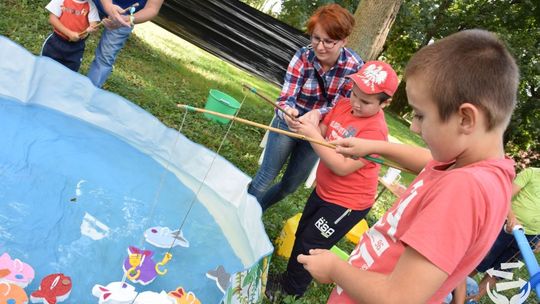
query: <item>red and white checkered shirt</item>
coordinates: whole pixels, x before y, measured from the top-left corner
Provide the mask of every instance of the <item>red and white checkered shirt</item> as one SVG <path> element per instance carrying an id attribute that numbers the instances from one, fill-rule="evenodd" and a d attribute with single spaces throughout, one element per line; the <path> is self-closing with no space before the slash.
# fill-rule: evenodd
<path id="1" fill-rule="evenodd" d="M 285 109 L 289 107 L 296 108 L 299 112 L 300 116 L 314 109 L 319 109 L 322 115 L 326 114 L 335 104 L 340 97 L 349 97 L 352 89 L 352 82 L 344 77 L 350 74 L 355 73 L 360 69 L 363 64 L 362 59 L 353 50 L 343 47 L 335 65 L 324 74 L 321 64 L 317 58 L 313 49 L 310 47 L 304 47 L 297 51 L 290 62 L 284 79 L 284 83 L 279 97 L 277 101 L 280 107 Z M 326 90 L 328 99 L 325 100 L 315 73 L 319 73 L 324 83 Z M 283 119 L 283 113 L 276 110 L 276 115 Z"/>

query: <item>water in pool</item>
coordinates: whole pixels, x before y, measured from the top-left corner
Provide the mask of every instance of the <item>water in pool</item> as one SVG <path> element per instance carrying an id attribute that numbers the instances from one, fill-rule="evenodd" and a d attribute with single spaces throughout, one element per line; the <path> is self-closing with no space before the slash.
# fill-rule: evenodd
<path id="1" fill-rule="evenodd" d="M 42 278 L 49 274 L 61 272 L 73 279 L 73 289 L 67 303 L 97 303 L 97 299 L 91 295 L 93 285 L 120 281 L 123 276 L 122 265 L 130 245 L 155 251 L 154 261 L 159 262 L 166 251 L 144 242 L 143 232 L 153 226 L 164 226 L 177 230 L 193 199 L 194 193 L 154 160 L 111 134 L 87 123 L 45 108 L 25 105 L 0 97 L 0 204 L 0 254 L 5 252 L 31 265 L 36 271 L 35 279 L 26 289 L 28 294 L 37 289 Z M 138 291 L 171 291 L 180 286 L 195 293 L 203 303 L 218 303 L 223 295 L 214 282 L 205 276 L 208 271 L 222 265 L 231 273 L 243 268 L 220 228 L 202 204 L 196 200 L 181 231 L 190 244 L 189 248 L 175 246 L 171 251 L 173 258 L 165 267 L 169 272 L 145 286 L 132 283 Z"/>

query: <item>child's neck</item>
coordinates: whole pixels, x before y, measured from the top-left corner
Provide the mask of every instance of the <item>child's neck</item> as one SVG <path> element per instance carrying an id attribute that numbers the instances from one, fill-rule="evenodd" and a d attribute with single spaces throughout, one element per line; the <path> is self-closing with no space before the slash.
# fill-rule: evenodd
<path id="1" fill-rule="evenodd" d="M 496 131 L 492 131 L 488 132 L 484 132 L 479 136 L 475 136 L 469 139 L 466 147 L 456 159 L 453 168 L 458 168 L 467 166 L 471 164 L 490 159 L 501 159 L 505 157 L 503 144 L 502 141 L 502 132 Z"/>

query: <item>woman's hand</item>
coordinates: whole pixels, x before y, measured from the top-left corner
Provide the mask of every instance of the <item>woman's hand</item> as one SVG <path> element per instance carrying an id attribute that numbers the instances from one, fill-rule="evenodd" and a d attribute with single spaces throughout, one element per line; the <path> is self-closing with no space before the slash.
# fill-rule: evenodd
<path id="1" fill-rule="evenodd" d="M 120 6 L 112 4 L 112 2 L 107 3 L 103 3 L 104 10 L 105 10 L 108 16 L 108 21 L 106 18 L 102 23 L 109 29 L 115 29 L 123 26 L 127 27 L 131 27 L 128 17 L 127 20 L 125 15 L 123 15 L 124 11 Z"/>
<path id="2" fill-rule="evenodd" d="M 291 131 L 296 132 L 300 125 L 301 124 L 297 117 L 299 113 L 299 112 L 297 109 L 288 107 L 290 108 L 285 109 L 285 112 L 296 118 L 294 120 L 289 117 L 289 115 L 284 115 L 285 122 L 286 122 L 288 126 Z"/>

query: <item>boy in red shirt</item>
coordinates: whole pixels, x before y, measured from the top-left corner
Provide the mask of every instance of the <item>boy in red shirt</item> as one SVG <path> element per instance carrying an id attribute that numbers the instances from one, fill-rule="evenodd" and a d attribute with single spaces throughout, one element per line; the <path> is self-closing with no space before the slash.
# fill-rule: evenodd
<path id="1" fill-rule="evenodd" d="M 89 33 L 95 31 L 95 27 L 99 21 L 99 17 L 98 12 L 92 0 L 51 0 L 45 8 L 50 12 L 49 21 L 54 28 L 54 32 L 48 36 L 43 45 L 41 55 L 49 57 L 61 63 L 70 69 L 77 72 L 80 67 L 85 47 L 85 41 L 88 34 L 81 37 L 79 34 L 85 31 Z"/>
<path id="2" fill-rule="evenodd" d="M 335 141 L 337 152 L 351 156 L 359 156 L 377 153 L 419 173 L 406 192 L 369 231 L 365 233 L 346 263 L 325 250 L 311 250 L 309 255 L 301 255 L 297 258 L 318 282 L 337 284 L 327 303 L 439 303 L 470 273 L 486 254 L 497 236 L 507 214 L 512 191 L 512 181 L 515 175 L 513 161 L 505 158 L 502 139 L 516 101 L 519 73 L 516 63 L 502 42 L 492 33 L 481 30 L 466 30 L 449 36 L 423 48 L 412 57 L 405 71 L 408 101 L 415 113 L 410 129 L 421 135 L 429 149 L 378 141 L 350 138 Z"/>
<path id="3" fill-rule="evenodd" d="M 307 201 L 296 232 L 296 238 L 286 272 L 276 279 L 272 278 L 267 286 L 268 294 L 271 299 L 276 289 L 298 297 L 303 295 L 312 279 L 311 276 L 297 260 L 298 254 L 307 254 L 310 249 L 319 248 L 329 249 L 335 244 L 356 224 L 369 212 L 376 194 L 380 165 L 363 159 L 354 160 L 335 153 L 333 149 L 315 144 L 311 144 L 321 161 L 317 169 L 317 185 Z M 341 98 L 318 126 L 305 119 L 298 129 L 298 133 L 322 141 L 330 141 L 342 138 L 357 137 L 387 141 L 388 130 L 382 109 L 388 104 L 398 85 L 397 75 L 390 65 L 380 61 L 373 61 L 365 63 L 357 73 L 347 76 L 354 83 L 350 98 Z M 314 114 L 320 116 L 319 111 L 314 109 Z"/>

